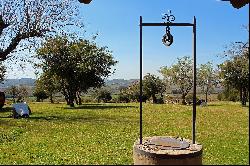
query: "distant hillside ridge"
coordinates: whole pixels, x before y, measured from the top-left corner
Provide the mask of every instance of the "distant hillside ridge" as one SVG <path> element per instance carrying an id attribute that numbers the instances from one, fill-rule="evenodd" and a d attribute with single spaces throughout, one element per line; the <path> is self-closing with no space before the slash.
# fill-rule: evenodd
<path id="1" fill-rule="evenodd" d="M 110 80 L 106 80 L 105 82 L 105 85 L 109 86 L 113 85 L 117 85 L 127 87 L 133 83 L 133 82 L 138 81 L 140 80 L 138 79 L 131 79 L 127 80 L 123 79 L 114 79 Z"/>
<path id="2" fill-rule="evenodd" d="M 23 78 L 19 79 L 7 79 L 3 81 L 0 85 L 0 88 L 7 88 L 14 85 L 15 86 L 25 85 L 28 86 L 35 86 L 35 83 L 36 79 L 28 78 Z"/>
<path id="3" fill-rule="evenodd" d="M 31 88 L 35 87 L 35 83 L 36 79 L 30 78 L 23 78 L 19 79 L 7 79 L 0 83 L 0 91 L 3 91 L 10 87 L 14 85 L 14 86 L 18 86 L 23 85 L 27 86 Z M 121 88 L 125 88 L 129 86 L 133 83 L 137 81 L 139 81 L 139 79 L 131 79 L 127 80 L 123 79 L 116 79 L 108 80 L 109 79 L 105 80 L 105 85 L 109 87 L 112 93 L 119 93 Z M 214 93 L 218 93 L 222 92 L 224 88 L 222 87 L 216 87 L 218 88 L 214 88 Z M 172 91 L 178 89 L 176 86 L 170 86 L 172 87 L 167 89 L 167 93 L 172 93 Z M 197 92 L 201 93 L 200 92 L 200 87 L 197 87 Z"/>
<path id="4" fill-rule="evenodd" d="M 19 79 L 8 79 L 4 80 L 1 84 L 0 82 L 0 87 L 1 89 L 5 89 L 11 86 L 17 86 L 24 85 L 34 87 L 35 85 L 35 83 L 36 79 L 30 78 L 23 78 Z M 128 80 L 122 79 L 114 79 L 110 80 L 105 80 L 105 85 L 110 86 L 120 86 L 127 87 L 132 83 L 139 80 L 140 79 L 132 79 Z"/>

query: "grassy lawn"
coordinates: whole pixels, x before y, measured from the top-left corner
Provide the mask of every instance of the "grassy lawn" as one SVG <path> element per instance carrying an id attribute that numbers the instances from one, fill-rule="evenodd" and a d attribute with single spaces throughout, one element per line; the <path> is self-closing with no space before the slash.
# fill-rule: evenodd
<path id="1" fill-rule="evenodd" d="M 125 104 L 85 104 L 72 110 L 64 104 L 34 103 L 29 103 L 33 113 L 29 119 L 17 119 L 7 118 L 10 114 L 10 110 L 6 105 L 4 110 L 0 112 L 0 164 L 85 164 L 133 164 L 132 153 L 132 147 L 134 143 L 139 137 L 139 104 L 135 103 Z M 203 164 L 236 164 L 249 165 L 249 107 L 241 107 L 239 103 L 227 102 L 217 102 L 211 103 L 206 107 L 197 107 L 197 141 L 203 145 Z M 192 119 L 192 106 L 186 106 L 166 104 L 162 105 L 144 104 L 143 123 L 143 136 L 167 135 L 174 136 L 179 136 L 191 139 Z"/>

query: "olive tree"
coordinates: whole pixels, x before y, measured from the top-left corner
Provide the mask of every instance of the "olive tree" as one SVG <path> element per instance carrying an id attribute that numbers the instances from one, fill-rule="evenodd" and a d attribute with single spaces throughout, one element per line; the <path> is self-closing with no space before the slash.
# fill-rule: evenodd
<path id="1" fill-rule="evenodd" d="M 193 72 L 192 67 L 193 67 L 192 60 L 187 56 L 186 56 L 182 58 L 177 58 L 177 63 L 172 65 L 173 66 L 167 67 L 168 66 L 161 67 L 160 72 L 162 74 L 167 85 L 173 85 L 177 86 L 178 90 L 180 90 L 180 91 L 182 95 L 182 104 L 186 104 L 185 99 L 185 98 L 189 92 L 192 88 L 193 82 L 193 75 L 192 77 Z"/>
<path id="2" fill-rule="evenodd" d="M 17 86 L 11 85 L 13 86 L 8 87 L 5 92 L 11 96 L 13 100 L 13 102 L 15 102 L 15 98 L 17 98 L 19 94 L 19 90 Z"/>
<path id="3" fill-rule="evenodd" d="M 45 99 L 49 97 L 50 102 L 53 103 L 54 103 L 53 97 L 60 89 L 58 80 L 56 76 L 48 72 L 46 73 L 42 73 L 42 75 L 36 80 L 35 93 L 38 98 L 40 97 L 41 99 L 43 98 Z"/>
<path id="4" fill-rule="evenodd" d="M 153 103 L 158 103 L 156 95 L 159 94 L 160 96 L 160 100 L 163 101 L 163 93 L 165 92 L 166 88 L 166 87 L 162 80 L 158 77 L 149 73 L 145 75 L 143 79 L 143 90 L 147 97 L 148 98 L 152 97 Z"/>
<path id="5" fill-rule="evenodd" d="M 232 87 L 238 90 L 241 102 L 244 107 L 246 104 L 247 98 L 249 91 L 249 47 L 242 47 L 242 45 L 233 45 L 227 52 L 230 58 L 221 64 L 219 65 L 220 75 L 220 76 L 223 80 L 223 84 L 227 87 Z"/>
<path id="6" fill-rule="evenodd" d="M 207 103 L 208 99 L 208 94 L 211 93 L 214 88 L 218 83 L 219 79 L 217 74 L 215 70 L 214 71 L 213 66 L 211 62 L 209 62 L 205 64 L 201 64 L 198 70 L 197 75 L 197 81 L 199 86 L 200 86 L 202 91 L 205 95 L 205 100 Z"/>
<path id="7" fill-rule="evenodd" d="M 70 106 L 74 106 L 74 101 L 81 92 L 86 92 L 91 87 L 101 87 L 104 83 L 104 79 L 106 79 L 109 75 L 113 73 L 112 67 L 118 62 L 113 59 L 112 52 L 108 50 L 107 47 L 101 47 L 97 46 L 95 42 L 87 40 L 64 37 L 59 37 L 51 38 L 37 51 L 37 57 L 41 63 L 37 66 L 40 66 L 44 73 L 50 73 L 50 76 L 56 76 L 60 89 L 61 93 L 64 95 L 65 99 Z"/>
<path id="8" fill-rule="evenodd" d="M 112 99 L 112 96 L 110 90 L 106 87 L 103 87 L 95 89 L 94 93 L 93 95 L 96 100 L 97 98 L 98 104 L 101 100 L 105 103 L 106 103 Z"/>

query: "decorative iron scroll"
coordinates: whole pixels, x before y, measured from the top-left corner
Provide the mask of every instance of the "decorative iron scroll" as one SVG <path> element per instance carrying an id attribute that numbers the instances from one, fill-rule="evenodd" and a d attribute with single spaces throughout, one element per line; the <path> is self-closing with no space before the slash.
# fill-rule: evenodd
<path id="1" fill-rule="evenodd" d="M 168 47 L 169 46 L 173 43 L 173 37 L 170 32 L 170 28 L 168 24 L 166 27 L 166 34 L 163 36 L 162 41 L 164 45 Z M 170 13 L 168 14 L 165 13 L 165 15 L 164 13 L 162 19 L 168 21 L 166 22 L 164 20 L 164 23 L 171 23 L 171 22 L 175 21 L 175 16 L 171 14 L 171 10 L 167 11 Z"/>

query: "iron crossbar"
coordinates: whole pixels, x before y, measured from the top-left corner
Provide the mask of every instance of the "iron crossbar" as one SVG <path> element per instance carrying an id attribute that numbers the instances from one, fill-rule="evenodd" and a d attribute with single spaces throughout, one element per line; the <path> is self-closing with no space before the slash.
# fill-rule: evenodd
<path id="1" fill-rule="evenodd" d="M 170 23 L 166 22 L 168 23 L 143 23 L 140 25 L 145 26 L 194 26 L 194 24 L 190 23 Z"/>

